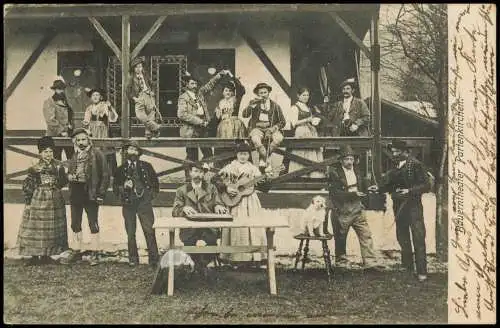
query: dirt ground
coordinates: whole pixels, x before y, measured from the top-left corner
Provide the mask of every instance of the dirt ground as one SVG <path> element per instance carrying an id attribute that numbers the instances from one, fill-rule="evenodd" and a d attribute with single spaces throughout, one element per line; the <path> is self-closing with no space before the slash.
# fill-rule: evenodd
<path id="1" fill-rule="evenodd" d="M 277 270 L 278 296 L 269 296 L 266 271 L 233 271 L 221 267 L 217 273 L 217 280 L 210 284 L 199 278 L 176 284 L 174 297 L 148 295 L 155 272 L 145 264 L 133 269 L 124 264 L 110 263 L 92 267 L 84 262 L 70 266 L 53 265 L 26 267 L 18 260 L 6 260 L 4 267 L 4 319 L 5 323 L 98 324 L 140 323 L 144 324 L 189 323 L 326 323 L 330 324 L 351 323 L 363 324 L 406 323 L 438 324 L 447 323 L 447 274 L 442 272 L 430 273 L 428 282 L 420 283 L 407 274 L 394 271 L 367 273 L 357 270 L 336 273 L 334 281 L 328 284 L 324 270 L 311 268 L 304 271 L 295 272 L 279 265 Z"/>

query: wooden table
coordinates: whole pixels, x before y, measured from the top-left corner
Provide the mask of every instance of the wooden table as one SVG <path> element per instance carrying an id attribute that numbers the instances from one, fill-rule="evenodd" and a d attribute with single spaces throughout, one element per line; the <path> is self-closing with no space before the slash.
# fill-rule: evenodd
<path id="1" fill-rule="evenodd" d="M 285 217 L 280 217 L 260 219 L 258 218 L 247 221 L 236 220 L 231 222 L 227 221 L 197 222 L 181 217 L 162 217 L 156 219 L 154 225 L 155 231 L 160 232 L 165 231 L 169 231 L 169 245 L 168 249 L 179 249 L 189 254 L 240 253 L 267 252 L 268 266 L 267 264 L 270 294 L 275 295 L 277 294 L 275 271 L 275 257 L 274 234 L 274 228 L 280 228 L 289 227 L 288 221 Z M 263 246 L 175 246 L 175 229 L 181 229 L 183 228 L 262 228 L 266 230 L 267 245 Z M 169 264 L 168 281 L 167 295 L 173 295 L 174 285 L 174 266 L 172 257 Z"/>

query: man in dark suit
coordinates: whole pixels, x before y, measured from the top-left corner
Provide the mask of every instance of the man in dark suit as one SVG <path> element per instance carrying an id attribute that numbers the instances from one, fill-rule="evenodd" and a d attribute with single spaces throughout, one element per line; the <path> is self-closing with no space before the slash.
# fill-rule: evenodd
<path id="1" fill-rule="evenodd" d="M 349 230 L 352 227 L 356 233 L 360 244 L 361 253 L 365 268 L 372 268 L 376 266 L 376 260 L 371 233 L 366 218 L 361 198 L 366 196 L 364 192 L 366 186 L 357 170 L 354 166 L 355 158 L 355 154 L 349 145 L 341 148 L 340 163 L 329 168 L 328 181 L 328 186 L 330 198 L 334 209 L 334 214 L 332 218 L 332 224 L 334 232 L 335 244 L 335 261 L 337 266 L 344 267 L 348 266 L 348 261 L 346 255 L 346 243 Z"/>
<path id="2" fill-rule="evenodd" d="M 220 214 L 229 212 L 220 198 L 217 190 L 215 186 L 204 179 L 204 170 L 199 164 L 193 165 L 189 168 L 190 180 L 189 182 L 177 189 L 172 212 L 173 217 L 183 217 L 198 213 L 215 213 Z M 217 246 L 218 230 L 208 228 L 198 229 L 189 229 L 180 229 L 180 233 L 179 237 L 185 246 L 194 246 L 198 244 L 213 246 Z M 199 272 L 205 275 L 207 274 L 207 265 L 210 261 L 210 257 L 205 255 L 190 255 L 195 263 L 195 269 Z"/>
<path id="3" fill-rule="evenodd" d="M 395 167 L 387 173 L 381 186 L 371 186 L 369 190 L 378 190 L 383 193 L 390 192 L 393 202 L 393 207 L 395 215 L 397 240 L 400 245 L 402 254 L 402 264 L 404 268 L 410 272 L 414 273 L 414 264 L 412 246 L 412 240 L 415 251 L 415 258 L 417 275 L 419 281 L 423 281 L 427 280 L 427 266 L 425 236 L 426 232 L 423 214 L 423 208 L 421 200 L 421 195 L 431 189 L 431 181 L 422 163 L 410 156 L 408 147 L 405 141 L 395 140 L 389 147 L 395 163 Z"/>
<path id="4" fill-rule="evenodd" d="M 330 136 L 370 136 L 370 112 L 365 102 L 361 99 L 353 96 L 355 88 L 355 79 L 348 79 L 341 84 L 343 99 L 334 103 L 333 105 L 326 105 L 327 129 L 326 133 Z"/>
<path id="5" fill-rule="evenodd" d="M 124 218 L 128 241 L 129 265 L 133 267 L 139 264 L 139 259 L 136 238 L 136 229 L 137 215 L 141 224 L 146 241 L 150 266 L 155 267 L 159 259 L 157 243 L 155 233 L 153 226 L 155 220 L 152 201 L 159 192 L 159 181 L 155 171 L 151 164 L 147 162 L 139 160 L 142 151 L 136 141 L 126 141 L 123 145 L 122 150 L 125 155 L 125 161 L 116 171 L 114 176 L 113 189 L 115 193 L 119 196 L 122 202 L 122 213 Z"/>

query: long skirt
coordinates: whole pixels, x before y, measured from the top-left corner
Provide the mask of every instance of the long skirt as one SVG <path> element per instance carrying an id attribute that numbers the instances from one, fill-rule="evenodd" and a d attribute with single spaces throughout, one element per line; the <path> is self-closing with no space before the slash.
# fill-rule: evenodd
<path id="1" fill-rule="evenodd" d="M 226 118 L 220 121 L 218 125 L 217 129 L 216 138 L 220 138 L 242 139 L 246 138 L 246 128 L 243 122 L 237 117 L 233 116 L 233 117 Z"/>
<path id="2" fill-rule="evenodd" d="M 323 162 L 323 155 L 321 149 L 298 149 L 291 152 L 293 154 L 315 162 Z M 295 138 L 310 138 L 319 137 L 316 129 L 313 125 L 309 124 L 305 124 L 297 127 L 295 131 Z M 292 172 L 304 168 L 305 166 L 291 160 L 289 168 L 289 172 Z M 305 176 L 313 178 L 324 178 L 324 173 L 316 171 L 314 171 Z"/>
<path id="3" fill-rule="evenodd" d="M 88 127 L 91 134 L 92 138 L 98 138 L 96 139 L 104 138 L 108 138 L 109 134 L 109 131 L 108 126 L 102 121 L 96 120 L 94 121 L 90 121 L 89 123 L 89 127 Z"/>
<path id="4" fill-rule="evenodd" d="M 61 253 L 68 249 L 67 221 L 65 203 L 60 189 L 54 189 L 48 186 L 40 186 L 35 191 L 32 198 L 30 208 L 24 210 L 22 221 L 18 235 L 18 240 L 20 255 L 29 256 L 47 256 L 56 255 Z"/>
<path id="5" fill-rule="evenodd" d="M 221 244 L 225 246 L 262 246 L 266 245 L 265 228 L 224 228 L 222 231 Z M 259 219 L 260 211 L 262 207 L 259 199 L 256 193 L 254 193 L 249 196 L 243 198 L 239 204 L 231 209 L 231 214 L 236 222 L 239 220 L 243 220 L 247 221 L 253 219 Z M 262 253 L 245 253 L 221 254 L 221 259 L 226 261 L 235 262 L 249 262 L 254 261 L 258 262 L 266 259 L 266 255 L 263 251 Z"/>

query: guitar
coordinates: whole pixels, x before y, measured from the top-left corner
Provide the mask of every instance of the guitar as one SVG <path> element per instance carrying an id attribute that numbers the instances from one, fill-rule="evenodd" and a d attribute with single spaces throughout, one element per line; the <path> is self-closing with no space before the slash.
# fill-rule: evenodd
<path id="1" fill-rule="evenodd" d="M 273 169 L 269 172 L 255 178 L 251 179 L 244 177 L 239 179 L 234 183 L 225 184 L 228 188 L 231 187 L 239 192 L 235 196 L 231 196 L 229 193 L 225 192 L 221 193 L 220 197 L 224 204 L 229 207 L 234 207 L 240 203 L 242 198 L 250 195 L 254 192 L 256 184 L 262 180 L 266 179 L 267 177 L 275 175 L 285 168 L 283 164 L 281 166 Z"/>

